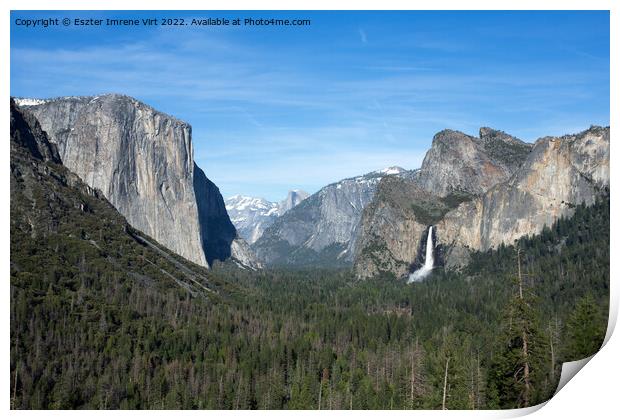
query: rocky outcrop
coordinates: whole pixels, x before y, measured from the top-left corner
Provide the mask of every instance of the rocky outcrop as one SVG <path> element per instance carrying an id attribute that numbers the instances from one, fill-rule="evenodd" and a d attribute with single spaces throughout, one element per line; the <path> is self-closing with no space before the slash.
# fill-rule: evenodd
<path id="1" fill-rule="evenodd" d="M 301 260 L 318 262 L 333 261 L 347 264 L 355 260 L 361 271 L 375 274 L 378 270 L 403 272 L 411 262 L 407 255 L 419 244 L 419 233 L 426 229 L 428 220 L 438 221 L 434 213 L 444 214 L 461 202 L 483 193 L 496 184 L 505 181 L 524 160 L 532 146 L 499 130 L 481 128 L 479 139 L 454 130 L 444 130 L 436 135 L 419 171 L 406 171 L 399 167 L 388 168 L 359 177 L 347 179 L 327 186 L 273 224 L 253 246 L 258 256 L 268 264 L 294 264 Z M 384 200 L 389 191 L 395 195 L 394 200 L 372 206 L 367 216 L 362 220 L 363 211 L 373 198 L 382 178 L 387 183 L 382 194 L 373 200 Z M 399 188 L 414 194 L 404 202 Z M 414 235 L 406 239 L 395 239 L 400 228 L 405 229 L 401 236 Z M 380 238 L 394 238 L 395 242 L 379 245 Z M 397 178 L 402 181 L 400 187 L 395 188 L 390 178 Z M 403 216 L 409 221 L 402 225 L 395 221 Z M 362 262 L 361 254 L 370 259 Z M 413 222 L 407 217 L 417 215 Z M 388 249 L 388 254 L 382 254 L 382 249 Z M 408 244 L 409 239 L 417 245 Z"/>
<path id="2" fill-rule="evenodd" d="M 45 279 L 49 272 L 61 270 L 65 273 L 62 282 L 55 282 L 54 287 L 85 290 L 89 282 L 83 282 L 81 287 L 75 287 L 74 279 L 89 279 L 90 284 L 110 277 L 123 278 L 118 284 L 129 285 L 132 289 L 145 287 L 166 292 L 176 285 L 195 297 L 222 299 L 226 292 L 221 281 L 213 285 L 205 270 L 173 253 L 144 234 L 131 227 L 123 216 L 96 190 L 86 184 L 63 165 L 54 145 L 41 128 L 35 116 L 11 101 L 10 112 L 10 227 L 11 241 L 10 270 L 12 287 L 21 285 L 31 286 L 32 279 Z M 76 270 L 79 263 L 79 277 L 71 276 L 72 270 Z"/>
<path id="3" fill-rule="evenodd" d="M 438 223 L 449 210 L 482 194 L 493 186 L 508 179 L 523 162 L 531 149 L 531 145 L 501 131 L 483 127 L 478 138 L 453 130 L 444 130 L 436 134 L 419 170 L 410 177 L 398 180 L 387 178 L 378 185 L 378 191 L 370 205 L 365 209 L 356 238 L 355 255 L 355 271 L 359 277 L 369 277 L 384 273 L 392 273 L 401 278 L 416 267 L 416 257 L 428 226 Z"/>
<path id="4" fill-rule="evenodd" d="M 293 190 L 288 193 L 287 198 L 279 202 L 271 202 L 261 198 L 238 195 L 233 196 L 225 200 L 226 209 L 240 236 L 246 240 L 249 244 L 255 243 L 262 235 L 266 228 L 272 225 L 277 218 L 281 216 L 289 210 L 296 206 L 308 196 L 306 192 L 299 190 Z"/>
<path id="5" fill-rule="evenodd" d="M 288 192 L 288 193 L 285 199 L 278 203 L 278 212 L 280 216 L 296 206 L 309 196 L 309 194 L 302 190 L 292 190 Z"/>
<path id="6" fill-rule="evenodd" d="M 388 168 L 382 171 L 376 171 L 365 175 L 347 179 L 326 186 L 277 219 L 263 234 L 259 240 L 252 246 L 260 260 L 269 265 L 320 265 L 324 266 L 347 265 L 352 264 L 358 226 L 363 210 L 375 194 L 377 183 L 386 176 L 404 176 L 409 173 L 401 168 Z"/>
<path id="7" fill-rule="evenodd" d="M 487 155 L 495 162 L 507 170 L 511 174 L 515 172 L 523 163 L 534 145 L 525 142 L 502 131 L 483 126 L 479 131 L 479 139 Z"/>
<path id="8" fill-rule="evenodd" d="M 231 246 L 231 253 L 235 262 L 243 268 L 247 268 L 255 270 L 261 268 L 263 268 L 263 264 L 257 259 L 256 255 L 247 242 L 241 238 L 237 237 L 232 241 Z"/>
<path id="9" fill-rule="evenodd" d="M 427 226 L 443 216 L 448 208 L 440 198 L 423 189 L 414 181 L 392 177 L 388 177 L 380 183 L 375 197 L 365 210 L 359 227 L 360 231 L 357 240 L 354 270 L 362 277 L 373 277 L 383 273 L 392 273 L 398 277 L 403 277 L 413 269 L 412 265 L 419 250 L 421 241 L 426 236 Z"/>
<path id="10" fill-rule="evenodd" d="M 546 137 L 538 140 L 522 167 L 507 181 L 494 187 L 482 196 L 463 204 L 447 214 L 437 225 L 438 240 L 450 247 L 446 260 L 449 265 L 457 266 L 462 264 L 463 249 L 485 250 L 502 244 L 509 244 L 524 235 L 539 233 L 545 225 L 549 226 L 561 216 L 570 216 L 574 207 L 580 203 L 593 204 L 597 197 L 609 184 L 609 128 L 592 127 L 578 134 L 559 137 Z"/>
<path id="11" fill-rule="evenodd" d="M 49 161 L 60 164 L 61 160 L 56 145 L 50 143 L 45 133 L 34 115 L 27 111 L 20 110 L 12 98 L 10 101 L 10 133 L 11 145 L 12 151 L 16 146 L 20 146 L 28 150 L 33 158 L 45 161 Z"/>
<path id="12" fill-rule="evenodd" d="M 203 171 L 194 163 L 194 173 L 193 182 L 196 199 L 199 227 L 200 225 L 200 238 L 205 255 L 209 264 L 212 264 L 214 260 L 224 261 L 234 255 L 232 251 L 232 243 L 237 237 L 237 233 L 235 228 L 231 222 L 225 207 L 224 201 L 217 186 L 207 178 Z"/>
<path id="13" fill-rule="evenodd" d="M 307 200 L 305 206 L 301 205 L 274 223 L 254 246 L 258 256 L 270 264 L 292 264 L 304 259 L 308 261 L 349 264 L 355 260 L 356 270 L 373 275 L 381 271 L 403 274 L 409 270 L 420 242 L 420 236 L 431 223 L 438 222 L 448 211 L 461 203 L 483 193 L 493 186 L 506 180 L 523 162 L 533 146 L 503 132 L 485 127 L 480 130 L 480 137 L 476 138 L 457 131 L 445 130 L 434 136 L 432 147 L 426 155 L 420 170 L 406 171 L 397 167 L 389 168 L 329 185 Z"/>
<path id="14" fill-rule="evenodd" d="M 190 125 L 173 117 L 162 113 L 128 96 L 112 94 L 95 97 L 71 97 L 40 101 L 25 107 L 34 114 L 57 147 L 63 163 L 90 186 L 102 191 L 104 195 L 134 227 L 146 233 L 178 254 L 205 267 L 209 261 L 230 257 L 232 242 L 237 236 L 227 216 L 219 191 L 194 164 Z"/>
<path id="15" fill-rule="evenodd" d="M 420 186 L 430 192 L 440 196 L 446 196 L 452 193 L 482 194 L 494 185 L 509 178 L 514 171 L 520 166 L 531 149 L 530 145 L 502 132 L 488 128 L 480 128 L 480 138 L 476 138 L 457 131 L 449 130 L 443 130 L 434 136 L 431 149 L 427 152 L 416 178 Z"/>
<path id="16" fill-rule="evenodd" d="M 418 177 L 408 184 L 392 185 L 393 180 L 385 180 L 379 185 L 377 194 L 366 210 L 360 226 L 361 232 L 355 263 L 355 272 L 359 278 L 371 277 L 386 271 L 401 277 L 412 270 L 425 229 L 432 224 L 445 265 L 456 267 L 466 264 L 470 250 L 486 250 L 502 243 L 510 244 L 521 236 L 539 233 L 545 225 L 549 226 L 561 216 L 569 216 L 574 206 L 583 202 L 590 205 L 609 184 L 609 128 L 592 127 L 582 133 L 558 138 L 548 137 L 538 140 L 533 147 L 501 132 L 485 128 L 481 129 L 479 139 L 451 132 L 436 136 Z M 453 144 L 455 139 L 463 145 Z M 453 171 L 454 180 L 448 175 Z"/>

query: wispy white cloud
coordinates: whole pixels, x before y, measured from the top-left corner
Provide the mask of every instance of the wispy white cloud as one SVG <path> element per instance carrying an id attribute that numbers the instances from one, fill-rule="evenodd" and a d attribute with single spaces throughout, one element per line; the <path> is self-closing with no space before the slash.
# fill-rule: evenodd
<path id="1" fill-rule="evenodd" d="M 359 33 L 360 40 L 363 44 L 367 44 L 368 42 L 367 36 L 365 31 L 361 28 L 358 29 L 358 35 Z"/>

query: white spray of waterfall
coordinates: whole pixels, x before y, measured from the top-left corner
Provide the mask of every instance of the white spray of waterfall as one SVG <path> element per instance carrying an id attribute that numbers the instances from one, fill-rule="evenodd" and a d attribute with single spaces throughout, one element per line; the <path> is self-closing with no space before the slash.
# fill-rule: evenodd
<path id="1" fill-rule="evenodd" d="M 429 228 L 426 245 L 426 250 L 424 264 L 423 266 L 414 272 L 409 275 L 408 283 L 410 283 L 423 280 L 432 270 L 434 265 L 433 244 L 433 238 L 432 234 L 433 228 L 431 225 Z"/>

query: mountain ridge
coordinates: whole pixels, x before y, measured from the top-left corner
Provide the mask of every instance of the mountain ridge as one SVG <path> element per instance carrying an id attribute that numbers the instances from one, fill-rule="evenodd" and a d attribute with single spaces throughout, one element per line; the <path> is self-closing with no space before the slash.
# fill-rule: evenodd
<path id="1" fill-rule="evenodd" d="M 350 265 L 352 261 L 357 227 L 363 210 L 374 194 L 377 183 L 384 177 L 413 177 L 413 172 L 397 167 L 391 167 L 381 170 L 373 171 L 363 175 L 347 178 L 328 184 L 277 219 L 252 246 L 258 258 L 269 266 L 309 266 L 313 265 L 342 267 Z"/>
<path id="2" fill-rule="evenodd" d="M 403 278 L 412 268 L 412 263 L 418 259 L 419 245 L 428 226 L 432 224 L 446 265 L 456 269 L 466 264 L 471 250 L 485 251 L 503 243 L 508 245 L 522 236 L 536 234 L 562 216 L 569 216 L 575 204 L 592 203 L 609 184 L 609 127 L 592 127 L 580 133 L 558 137 L 544 137 L 535 141 L 527 155 L 522 154 L 524 147 L 518 144 L 523 161 L 513 164 L 514 172 L 508 177 L 503 173 L 492 170 L 498 180 L 481 193 L 477 192 L 483 185 L 489 185 L 489 178 L 470 178 L 480 183 L 466 185 L 470 190 L 460 197 L 442 196 L 452 184 L 442 183 L 443 173 L 449 172 L 444 164 L 439 179 L 422 185 L 434 195 L 434 204 L 420 207 L 418 178 L 408 182 L 411 186 L 401 186 L 398 192 L 387 183 L 381 183 L 375 200 L 367 207 L 362 222 L 361 245 L 355 258 L 354 269 L 358 278 L 369 278 L 386 271 Z M 449 205 L 433 217 L 427 217 L 440 200 Z M 468 165 L 459 162 L 456 172 Z"/>
<path id="3" fill-rule="evenodd" d="M 226 208 L 233 223 L 242 237 L 251 245 L 257 241 L 263 233 L 265 229 L 271 225 L 276 219 L 297 205 L 310 195 L 304 191 L 298 189 L 289 191 L 286 198 L 277 202 L 271 202 L 263 198 L 240 195 L 235 195 L 230 197 L 225 200 Z"/>
<path id="4" fill-rule="evenodd" d="M 427 151 L 417 176 L 417 182 L 426 190 L 440 196 L 445 196 L 456 191 L 474 194 L 481 194 L 497 183 L 509 178 L 523 161 L 531 149 L 531 145 L 501 131 L 482 126 L 478 139 L 459 131 L 447 129 L 441 131 L 433 136 L 431 148 Z"/>

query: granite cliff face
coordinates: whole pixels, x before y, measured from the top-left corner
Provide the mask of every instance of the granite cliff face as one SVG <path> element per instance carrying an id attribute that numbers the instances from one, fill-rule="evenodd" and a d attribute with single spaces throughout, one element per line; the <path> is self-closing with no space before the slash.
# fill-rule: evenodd
<path id="1" fill-rule="evenodd" d="M 457 131 L 449 130 L 443 130 L 434 136 L 431 149 L 427 152 L 418 175 L 417 181 L 422 188 L 439 196 L 444 196 L 456 192 L 463 192 L 471 194 L 481 194 L 494 185 L 507 179 L 522 162 L 532 146 L 505 133 L 485 127 L 480 129 L 480 138 L 476 138 Z"/>
<path id="2" fill-rule="evenodd" d="M 226 209 L 240 236 L 246 240 L 249 244 L 255 243 L 262 235 L 265 229 L 273 224 L 276 219 L 297 205 L 309 196 L 306 192 L 299 190 L 293 190 L 288 193 L 287 198 L 279 202 L 271 202 L 261 198 L 238 195 L 233 196 L 225 200 Z"/>
<path id="3" fill-rule="evenodd" d="M 146 287 L 164 291 L 175 285 L 184 289 L 193 296 L 220 299 L 224 291 L 220 289 L 220 283 L 212 283 L 205 270 L 180 257 L 129 225 L 125 218 L 103 197 L 101 191 L 93 189 L 63 165 L 55 145 L 50 142 L 34 115 L 18 106 L 11 100 L 10 113 L 10 179 L 11 287 L 29 286 L 33 278 L 61 268 L 65 276 L 55 286 L 74 288 L 74 279 L 87 278 L 89 283 L 106 280 L 111 276 L 123 278 L 123 284 L 131 288 Z M 89 302 L 83 309 L 93 309 Z M 72 277 L 78 270 L 78 263 L 80 276 Z"/>
<path id="4" fill-rule="evenodd" d="M 223 261 L 233 256 L 231 244 L 237 239 L 237 232 L 230 220 L 224 204 L 224 201 L 217 186 L 207 178 L 203 171 L 194 163 L 194 171 L 193 182 L 197 208 L 198 219 L 198 223 L 200 227 L 200 238 L 205 255 L 210 265 L 215 259 Z"/>
<path id="5" fill-rule="evenodd" d="M 362 219 L 355 262 L 355 271 L 358 277 L 364 278 L 387 272 L 402 277 L 416 268 L 422 237 L 428 226 L 433 225 L 443 262 L 449 267 L 457 267 L 467 262 L 470 250 L 485 250 L 503 243 L 507 244 L 524 235 L 537 233 L 561 216 L 569 216 L 573 206 L 582 202 L 592 204 L 599 193 L 609 185 L 609 128 L 593 127 L 579 134 L 557 138 L 547 137 L 539 140 L 532 146 L 499 131 L 483 128 L 478 139 L 455 132 L 442 132 L 436 136 L 417 177 L 412 180 L 401 180 L 398 186 L 393 179 L 380 182 L 374 201 L 366 208 Z M 453 139 L 463 144 L 454 144 Z"/>
<path id="6" fill-rule="evenodd" d="M 17 152 L 19 146 L 27 150 L 33 159 L 61 164 L 61 159 L 55 144 L 50 143 L 35 116 L 29 112 L 24 112 L 18 108 L 13 99 L 10 99 L 10 126 L 11 152 Z"/>
<path id="7" fill-rule="evenodd" d="M 410 176 L 410 173 L 400 168 L 387 168 L 381 171 L 376 171 L 365 175 L 347 179 L 328 185 L 309 197 L 277 219 L 271 226 L 267 228 L 259 240 L 252 246 L 260 260 L 269 265 L 287 265 L 291 266 L 306 265 L 339 266 L 352 264 L 353 252 L 358 225 L 364 208 L 371 200 L 375 193 L 376 187 L 380 180 L 387 176 Z"/>
<path id="8" fill-rule="evenodd" d="M 460 206 L 447 214 L 445 218 L 436 225 L 439 241 L 447 246 L 448 252 L 446 262 L 450 265 L 460 265 L 464 249 L 485 250 L 502 244 L 510 244 L 523 235 L 539 233 L 545 225 L 549 226 L 561 216 L 570 216 L 575 205 L 583 203 L 587 205 L 593 204 L 597 196 L 609 186 L 609 150 L 610 128 L 592 127 L 583 132 L 558 138 L 550 137 L 539 139 L 521 168 L 507 181 L 494 187 L 481 196 Z"/>
<path id="9" fill-rule="evenodd" d="M 428 223 L 437 221 L 451 208 L 484 192 L 494 185 L 507 179 L 529 153 L 531 146 L 503 132 L 483 127 L 479 139 L 453 130 L 445 130 L 437 134 L 420 170 L 408 171 L 395 167 L 348 179 L 327 186 L 273 223 L 253 246 L 259 258 L 270 265 L 350 265 L 354 260 L 362 272 L 377 273 L 379 265 L 388 271 L 406 272 L 411 264 L 410 254 L 418 248 L 420 236 L 426 229 Z M 387 238 L 389 255 L 382 255 L 381 238 Z M 367 259 L 360 258 L 361 253 L 374 256 Z M 365 210 L 371 202 L 376 204 Z M 413 196 L 414 200 L 404 199 Z"/>
<path id="10" fill-rule="evenodd" d="M 294 193 L 281 203 L 269 203 L 258 213 L 270 219 L 257 230 L 258 223 L 248 223 L 250 239 L 258 238 L 251 247 L 240 237 L 227 212 L 227 206 L 218 189 L 194 163 L 190 126 L 127 96 L 107 95 L 98 97 L 61 98 L 50 100 L 22 101 L 23 108 L 30 111 L 11 118 L 11 136 L 39 159 L 59 160 L 95 191 L 100 191 L 132 225 L 188 260 L 206 266 L 216 260 L 233 259 L 244 266 L 259 267 L 256 256 L 270 266 L 347 266 L 353 264 L 360 279 L 387 272 L 403 277 L 419 265 L 420 243 L 431 224 L 441 259 L 447 266 L 456 267 L 465 263 L 471 250 L 484 250 L 512 241 L 526 234 L 535 234 L 561 216 L 569 216 L 577 203 L 591 204 L 609 185 L 609 128 L 594 127 L 575 135 L 543 138 L 531 145 L 500 131 L 484 127 L 476 138 L 450 129 L 436 134 L 420 169 L 416 171 L 389 168 L 331 184 L 307 198 L 301 193 Z M 45 131 L 52 142 L 40 142 Z M 32 130 L 18 130 L 23 125 L 31 126 Z M 243 215 L 238 202 L 239 224 Z"/>
<path id="11" fill-rule="evenodd" d="M 372 277 L 384 272 L 393 273 L 399 277 L 403 277 L 411 270 L 419 249 L 421 241 L 425 236 L 428 225 L 447 211 L 447 207 L 439 197 L 421 188 L 415 181 L 391 177 L 381 181 L 374 198 L 365 209 L 359 227 L 360 232 L 357 239 L 354 270 L 361 277 Z"/>
<path id="12" fill-rule="evenodd" d="M 91 187 L 102 191 L 103 195 L 124 215 L 132 226 L 146 233 L 178 254 L 196 263 L 205 266 L 217 259 L 223 260 L 231 256 L 231 244 L 236 238 L 236 232 L 227 216 L 219 190 L 194 163 L 190 125 L 154 109 L 132 98 L 122 95 L 112 94 L 95 97 L 71 97 L 37 101 L 24 107 L 33 113 L 58 149 L 63 163 Z"/>
<path id="13" fill-rule="evenodd" d="M 449 211 L 465 201 L 469 201 L 482 194 L 493 186 L 506 180 L 523 163 L 531 149 L 531 145 L 501 131 L 483 127 L 478 138 L 454 130 L 444 130 L 436 134 L 419 170 L 411 177 L 398 180 L 388 178 L 380 183 L 375 197 L 365 210 L 360 224 L 355 253 L 355 271 L 359 277 L 371 277 L 383 272 L 393 273 L 400 278 L 419 266 L 419 250 L 429 226 L 438 223 Z"/>

